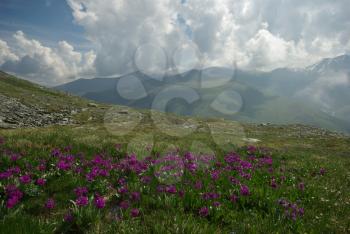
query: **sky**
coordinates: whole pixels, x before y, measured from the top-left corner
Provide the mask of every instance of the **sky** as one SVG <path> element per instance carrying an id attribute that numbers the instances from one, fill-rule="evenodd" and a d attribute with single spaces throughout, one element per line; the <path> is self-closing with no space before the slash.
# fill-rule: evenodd
<path id="1" fill-rule="evenodd" d="M 151 75 L 170 72 L 182 72 L 195 68 L 214 66 L 230 67 L 234 64 L 243 69 L 267 71 L 281 67 L 305 67 L 327 57 L 333 57 L 350 52 L 350 5 L 347 0 L 161 0 L 65 0 L 0 0 L 0 69 L 41 84 L 52 86 L 68 82 L 78 78 L 103 77 L 115 76 L 138 70 Z"/>

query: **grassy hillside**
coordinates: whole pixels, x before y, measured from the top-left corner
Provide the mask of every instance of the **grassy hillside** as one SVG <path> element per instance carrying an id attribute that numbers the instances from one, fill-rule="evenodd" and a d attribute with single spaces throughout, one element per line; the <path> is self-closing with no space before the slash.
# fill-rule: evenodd
<path id="1" fill-rule="evenodd" d="M 25 95 L 28 106 L 33 99 L 45 106 L 44 100 L 59 100 L 56 105 L 88 108 L 75 116 L 82 124 L 25 129 L 0 130 L 0 233 L 232 233 L 349 233 L 350 177 L 348 169 L 350 165 L 350 138 L 340 134 L 301 125 L 270 125 L 246 124 L 216 119 L 185 118 L 170 114 L 103 105 L 91 106 L 85 100 L 42 88 L 12 77 L 0 81 L 8 87 L 0 92 L 20 98 Z M 35 99 L 30 98 L 31 92 L 35 94 Z"/>
<path id="2" fill-rule="evenodd" d="M 43 87 L 21 79 L 15 77 L 6 73 L 0 71 L 0 93 L 7 96 L 19 99 L 23 104 L 33 105 L 37 105 L 43 108 L 53 111 L 57 111 L 61 109 L 71 108 L 78 107 L 83 107 L 87 106 L 87 101 L 77 97 L 68 95 L 64 93 L 49 89 Z"/>

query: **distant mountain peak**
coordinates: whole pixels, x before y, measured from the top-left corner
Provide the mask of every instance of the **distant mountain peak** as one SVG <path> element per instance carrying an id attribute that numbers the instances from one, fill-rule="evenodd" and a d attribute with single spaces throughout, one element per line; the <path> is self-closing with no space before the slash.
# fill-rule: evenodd
<path id="1" fill-rule="evenodd" d="M 326 58 L 317 63 L 307 67 L 306 70 L 312 72 L 320 74 L 325 74 L 331 72 L 349 72 L 350 70 L 350 55 L 346 54 L 331 58 Z"/>

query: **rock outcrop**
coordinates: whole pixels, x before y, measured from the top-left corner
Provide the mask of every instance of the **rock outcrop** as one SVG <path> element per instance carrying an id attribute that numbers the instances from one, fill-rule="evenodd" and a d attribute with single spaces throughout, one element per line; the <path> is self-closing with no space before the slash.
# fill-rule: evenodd
<path id="1" fill-rule="evenodd" d="M 62 110 L 59 112 L 51 112 L 47 110 L 42 109 L 37 106 L 33 105 L 25 105 L 15 98 L 11 98 L 4 95 L 0 94 L 0 128 L 7 128 L 30 127 L 41 127 L 51 125 L 65 125 L 74 123 L 72 116 L 73 114 L 78 112 L 77 109 L 74 113 L 70 110 Z"/>

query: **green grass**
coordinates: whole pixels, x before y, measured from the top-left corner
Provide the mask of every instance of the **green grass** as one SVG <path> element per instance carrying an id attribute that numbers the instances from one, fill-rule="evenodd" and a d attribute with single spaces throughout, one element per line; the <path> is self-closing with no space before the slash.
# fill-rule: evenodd
<path id="1" fill-rule="evenodd" d="M 8 74 L 4 73 L 0 71 L 0 93 L 7 96 L 17 98 L 22 103 L 28 105 L 35 105 L 49 111 L 59 111 L 63 109 L 70 109 L 70 108 L 86 106 L 87 102 L 84 100 L 77 97 L 67 95 L 62 92 L 58 92 L 32 83 L 28 81 L 22 80 Z"/>
<path id="2" fill-rule="evenodd" d="M 87 108 L 74 117 L 80 125 L 64 126 L 53 126 L 44 128 L 5 130 L 0 130 L 0 136 L 5 137 L 6 143 L 3 147 L 12 151 L 25 154 L 24 162 L 34 162 L 40 159 L 49 159 L 51 150 L 56 147 L 61 148 L 72 145 L 74 154 L 81 152 L 90 158 L 99 153 L 113 155 L 115 151 L 115 144 L 122 144 L 122 153 L 135 153 L 139 156 L 162 154 L 179 149 L 181 154 L 187 151 L 214 154 L 220 159 L 226 152 L 234 150 L 241 151 L 245 143 L 243 138 L 256 138 L 261 141 L 255 145 L 261 147 L 268 147 L 272 153 L 277 175 L 280 169 L 284 169 L 288 182 L 276 191 L 263 184 L 267 176 L 263 174 L 250 182 L 254 189 L 251 200 L 224 209 L 207 218 L 199 217 L 196 211 L 189 209 L 199 202 L 195 199 L 188 199 L 193 202 L 182 207 L 178 200 L 164 197 L 158 202 L 149 197 L 142 202 L 141 217 L 134 219 L 127 218 L 117 221 L 111 218 L 115 211 L 98 211 L 92 206 L 82 210 L 75 210 L 79 214 L 77 220 L 70 224 L 62 221 L 70 199 L 74 199 L 72 189 L 84 182 L 81 178 L 67 174 L 58 174 L 54 172 L 48 176 L 49 180 L 44 192 L 38 194 L 36 186 L 26 188 L 27 194 L 23 202 L 13 210 L 8 210 L 0 203 L 0 233 L 188 233 L 345 233 L 350 233 L 350 141 L 349 137 L 299 125 L 287 126 L 260 126 L 215 119 L 204 119 L 190 118 L 187 124 L 185 118 L 153 112 L 129 109 L 129 115 L 119 115 L 115 122 L 119 127 L 112 131 L 111 126 L 102 123 L 111 106 L 101 104 L 96 107 L 89 107 L 87 101 L 79 98 L 43 88 L 1 73 L 0 82 L 0 93 L 20 100 L 29 105 L 34 104 L 52 111 L 68 108 Z M 306 214 L 295 222 L 284 219 L 276 205 L 276 200 L 281 197 L 286 197 L 294 201 L 300 199 Z M 54 196 L 58 207 L 50 213 L 42 207 L 48 196 Z M 301 194 L 296 188 L 299 182 L 305 182 L 305 193 Z M 0 171 L 3 171 L 8 162 L 1 157 Z M 3 184 L 0 180 L 0 201 L 3 200 Z M 325 168 L 327 173 L 323 176 L 319 175 L 320 168 Z M 128 108 L 118 106 L 114 107 L 117 112 Z M 197 125 L 192 132 L 187 126 L 192 124 Z M 103 189 L 105 184 L 101 182 L 98 189 Z M 137 119 L 138 114 L 142 115 L 141 121 Z M 224 188 L 228 188 L 226 184 L 219 184 Z M 135 183 L 133 187 L 138 188 L 139 184 Z"/>
<path id="3" fill-rule="evenodd" d="M 295 223 L 281 219 L 273 212 L 263 212 L 257 208 L 234 209 L 218 218 L 209 219 L 201 218 L 194 214 L 186 212 L 178 207 L 164 209 L 160 208 L 151 208 L 144 212 L 141 219 L 128 219 L 120 221 L 110 221 L 100 218 L 96 210 L 82 215 L 83 223 L 90 223 L 86 228 L 75 227 L 77 232 L 88 233 L 112 233 L 117 230 L 121 233 L 241 233 L 254 233 L 344 233 L 349 232 L 350 202 L 350 173 L 348 169 L 350 165 L 350 141 L 348 137 L 332 136 L 324 136 L 310 133 L 300 136 L 299 130 L 295 127 L 258 127 L 251 125 L 244 125 L 246 136 L 263 140 L 257 145 L 270 147 L 278 168 L 285 168 L 290 178 L 290 186 L 294 187 L 300 182 L 304 182 L 306 186 L 306 194 L 303 198 L 303 203 L 305 210 L 305 216 Z M 26 152 L 26 158 L 46 157 L 52 148 L 72 145 L 75 152 L 82 152 L 91 156 L 99 152 L 113 152 L 115 143 L 122 143 L 126 151 L 128 142 L 137 134 L 138 141 L 134 141 L 133 148 L 138 149 L 137 142 L 143 148 L 149 144 L 149 136 L 153 135 L 155 140 L 153 152 L 165 152 L 170 144 L 184 151 L 192 148 L 188 139 L 195 139 L 220 156 L 226 149 L 216 146 L 210 136 L 202 132 L 194 133 L 187 138 L 176 138 L 165 136 L 154 131 L 154 127 L 146 126 L 126 136 L 113 136 L 101 125 L 88 125 L 71 127 L 54 127 L 35 129 L 1 130 L 0 135 L 7 139 L 6 147 L 18 152 Z M 23 204 L 23 209 L 17 214 L 11 214 L 3 216 L 0 233 L 8 233 L 6 227 L 18 219 L 17 226 L 13 233 L 20 233 L 23 229 L 31 233 L 50 232 L 54 230 L 64 231 L 65 225 L 62 221 L 62 213 L 58 210 L 49 216 L 40 214 L 42 208 L 29 200 Z M 48 189 L 59 200 L 67 199 L 66 195 L 77 184 L 71 176 L 55 181 Z M 271 199 L 276 199 L 291 188 L 285 188 L 276 194 L 270 193 Z M 327 172 L 325 176 L 321 177 L 316 175 L 320 168 L 326 168 Z M 225 145 L 234 149 L 238 148 L 232 145 Z"/>

